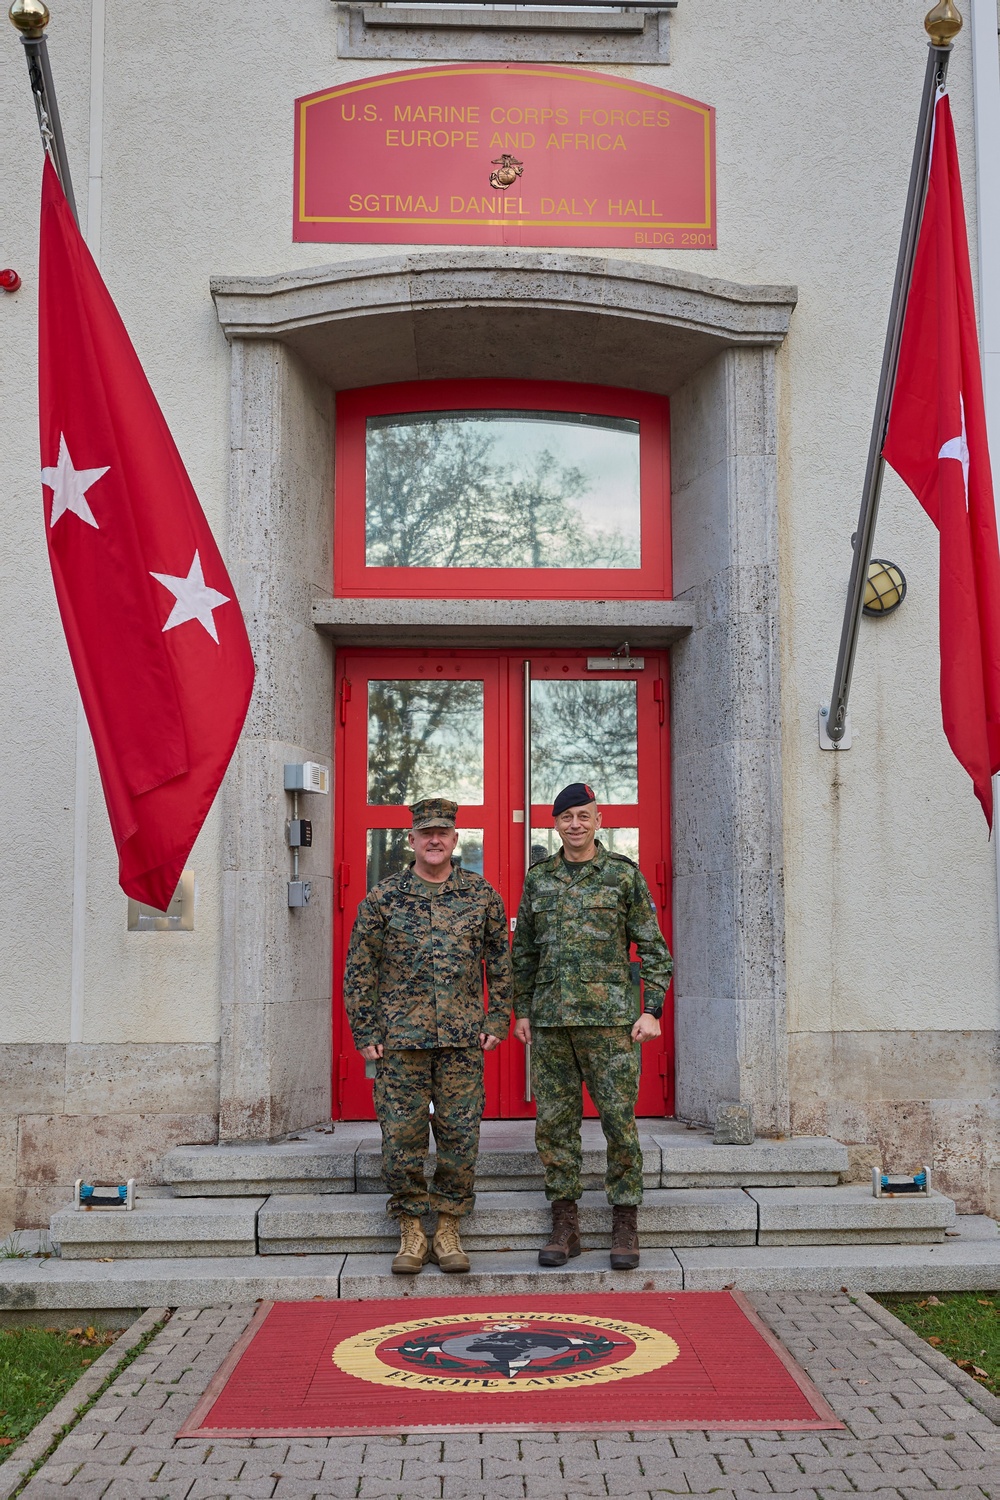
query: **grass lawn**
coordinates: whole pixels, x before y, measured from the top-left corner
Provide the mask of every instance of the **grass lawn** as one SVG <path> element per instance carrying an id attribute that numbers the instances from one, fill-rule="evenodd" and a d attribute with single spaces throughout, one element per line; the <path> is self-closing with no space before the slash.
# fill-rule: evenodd
<path id="1" fill-rule="evenodd" d="M 933 1346 L 946 1355 L 993 1394 L 1000 1395 L 1000 1292 L 946 1292 L 939 1295 L 909 1294 L 882 1294 L 876 1300 Z"/>
<path id="2" fill-rule="evenodd" d="M 96 1330 L 90 1327 L 61 1330 L 28 1327 L 21 1329 L 0 1329 L 0 1460 L 6 1458 L 50 1409 L 55 1405 L 106 1347 L 112 1344 L 123 1330 Z"/>

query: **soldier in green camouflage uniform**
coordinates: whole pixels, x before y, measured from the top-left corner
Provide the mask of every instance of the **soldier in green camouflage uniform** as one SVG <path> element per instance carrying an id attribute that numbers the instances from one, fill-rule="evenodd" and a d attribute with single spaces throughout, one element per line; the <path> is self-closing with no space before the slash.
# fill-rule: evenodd
<path id="1" fill-rule="evenodd" d="M 673 963 L 662 935 L 646 881 L 632 860 L 608 851 L 595 839 L 601 817 L 591 788 L 575 783 L 557 796 L 552 811 L 564 847 L 560 853 L 533 866 L 526 876 L 513 945 L 515 1037 L 532 1046 L 532 1076 L 537 1107 L 536 1144 L 544 1167 L 546 1194 L 553 1206 L 553 1234 L 539 1256 L 542 1265 L 560 1265 L 581 1252 L 576 1204 L 581 1194 L 582 1083 L 586 1084 L 598 1112 L 607 1144 L 606 1192 L 613 1207 L 612 1267 L 629 1270 L 638 1265 L 637 1206 L 642 1200 L 642 1158 L 635 1117 L 639 1080 L 639 1044 L 660 1034 L 660 1018 Z M 645 1010 L 640 1014 L 628 956 L 633 943 L 641 960 Z"/>
<path id="2" fill-rule="evenodd" d="M 450 865 L 456 842 L 456 803 L 435 797 L 413 805 L 410 841 L 416 855 L 414 866 L 377 884 L 360 905 L 350 941 L 344 985 L 347 1012 L 356 1048 L 376 1067 L 374 1098 L 383 1138 L 383 1171 L 390 1194 L 387 1212 L 400 1220 L 401 1245 L 392 1270 L 415 1274 L 430 1257 L 447 1271 L 467 1271 L 470 1267 L 458 1236 L 458 1221 L 471 1210 L 479 1131 L 484 1104 L 482 1055 L 506 1036 L 511 1002 L 511 972 L 505 912 L 500 896 L 482 877 Z M 436 1169 L 429 1193 L 423 1170 L 429 1142 L 429 1107 L 433 1102 Z M 420 1219 L 433 1210 L 439 1215 L 432 1245 L 428 1245 Z M 490 995 L 488 1020 L 483 1007 L 483 965 Z"/>

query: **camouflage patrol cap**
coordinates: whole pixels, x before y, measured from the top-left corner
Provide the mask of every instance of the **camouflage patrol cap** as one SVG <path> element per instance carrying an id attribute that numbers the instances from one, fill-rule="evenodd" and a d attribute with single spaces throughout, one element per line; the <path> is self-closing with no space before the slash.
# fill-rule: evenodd
<path id="1" fill-rule="evenodd" d="M 429 797 L 421 800 L 411 806 L 412 824 L 413 831 L 437 827 L 455 829 L 458 806 L 455 802 L 439 797 Z"/>

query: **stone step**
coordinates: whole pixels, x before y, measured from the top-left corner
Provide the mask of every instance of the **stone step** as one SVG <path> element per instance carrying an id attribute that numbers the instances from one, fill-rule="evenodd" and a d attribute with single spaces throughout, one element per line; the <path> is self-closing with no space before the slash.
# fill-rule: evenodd
<path id="1" fill-rule="evenodd" d="M 315 1195 L 273 1196 L 257 1215 L 260 1254 L 279 1254 L 309 1252 L 384 1252 L 398 1248 L 398 1228 L 384 1211 L 384 1201 L 367 1194 L 319 1196 Z M 642 1243 L 650 1248 L 689 1245 L 755 1244 L 758 1206 L 739 1189 L 661 1190 L 647 1190 L 638 1215 Z M 474 1210 L 462 1223 L 462 1242 L 468 1250 L 533 1250 L 545 1241 L 551 1226 L 551 1210 L 542 1192 L 478 1193 Z M 602 1191 L 586 1191 L 580 1203 L 581 1239 L 586 1250 L 604 1248 L 609 1244 L 612 1212 Z"/>
<path id="2" fill-rule="evenodd" d="M 762 1246 L 893 1244 L 941 1242 L 956 1220 L 954 1201 L 932 1190 L 929 1194 L 876 1199 L 869 1186 L 848 1185 L 835 1188 L 811 1187 L 747 1188 L 747 1195 L 759 1205 L 758 1244 Z"/>
<path id="3" fill-rule="evenodd" d="M 146 1198 L 138 1197 L 133 1211 L 76 1209 L 73 1205 L 56 1213 L 50 1221 L 50 1239 L 55 1253 L 63 1259 L 216 1257 L 253 1256 L 257 1252 L 256 1220 L 265 1198 L 221 1199 Z"/>
<path id="4" fill-rule="evenodd" d="M 684 1274 L 678 1252 L 663 1247 L 644 1252 L 639 1271 L 612 1271 L 607 1248 L 599 1250 L 588 1250 L 561 1268 L 539 1267 L 536 1250 L 471 1251 L 469 1274 L 444 1274 L 436 1265 L 428 1264 L 417 1277 L 393 1275 L 385 1254 L 347 1254 L 340 1279 L 342 1299 L 381 1299 L 417 1297 L 508 1295 L 614 1291 L 682 1291 Z"/>
<path id="5" fill-rule="evenodd" d="M 334 1126 L 300 1131 L 284 1141 L 176 1147 L 163 1158 L 163 1177 L 177 1196 L 248 1196 L 271 1193 L 290 1194 L 383 1193 L 380 1134 L 374 1122 L 337 1122 Z M 749 1146 L 715 1146 L 710 1132 L 671 1121 L 640 1120 L 639 1129 L 643 1152 L 643 1177 L 646 1188 L 729 1187 L 835 1185 L 848 1170 L 847 1147 L 824 1137 L 795 1137 L 778 1141 L 760 1140 Z M 480 1192 L 539 1191 L 543 1185 L 532 1120 L 483 1122 L 476 1185 Z M 586 1120 L 582 1132 L 584 1189 L 603 1187 L 606 1158 L 604 1138 L 597 1120 Z M 431 1153 L 425 1167 L 432 1172 L 434 1157 Z"/>
<path id="6" fill-rule="evenodd" d="M 482 1128 L 475 1180 L 477 1193 L 516 1192 L 538 1192 L 544 1188 L 543 1170 L 534 1143 L 534 1121 L 489 1122 Z M 606 1169 L 606 1145 L 598 1121 L 585 1121 L 582 1133 L 581 1185 L 586 1190 L 603 1189 Z M 357 1192 L 383 1195 L 386 1191 L 382 1174 L 381 1142 L 379 1136 L 359 1142 L 355 1162 Z M 660 1187 L 661 1151 L 647 1131 L 640 1128 L 644 1189 L 654 1189 Z M 425 1161 L 425 1171 L 430 1177 L 434 1166 L 433 1153 Z"/>
<path id="7" fill-rule="evenodd" d="M 677 1121 L 663 1121 L 652 1130 L 653 1141 L 661 1148 L 661 1185 L 665 1188 L 678 1188 L 712 1186 L 731 1187 L 833 1186 L 839 1183 L 849 1167 L 848 1150 L 841 1142 L 825 1137 L 793 1137 L 777 1140 L 758 1139 L 750 1146 L 716 1146 L 710 1133 L 699 1129 L 692 1130 Z"/>
<path id="8" fill-rule="evenodd" d="M 296 1300 L 374 1297 L 461 1296 L 648 1289 L 718 1290 L 731 1287 L 751 1291 L 893 1291 L 1000 1290 L 1000 1240 L 992 1220 L 958 1218 L 956 1235 L 937 1245 L 688 1247 L 647 1250 L 637 1272 L 611 1273 L 606 1251 L 588 1251 L 564 1269 L 539 1268 L 533 1251 L 473 1252 L 470 1276 L 447 1276 L 429 1265 L 419 1277 L 393 1277 L 386 1256 L 372 1254 L 122 1259 L 109 1263 L 34 1257 L 0 1261 L 0 1312 L 92 1310 L 156 1306 L 191 1307 L 251 1303 L 259 1299 Z"/>
<path id="9" fill-rule="evenodd" d="M 262 1193 L 349 1193 L 355 1191 L 355 1154 L 360 1138 L 356 1132 L 342 1136 L 330 1129 L 298 1132 L 294 1137 L 276 1143 L 258 1142 L 226 1143 L 215 1146 L 178 1146 L 165 1155 L 161 1170 L 165 1182 L 172 1184 L 175 1195 L 186 1197 L 225 1196 L 244 1197 Z M 369 1137 L 373 1128 L 370 1124 L 364 1128 Z"/>
<path id="10" fill-rule="evenodd" d="M 296 1254 L 385 1253 L 398 1243 L 398 1232 L 385 1212 L 384 1198 L 369 1193 L 272 1195 L 268 1198 L 149 1198 L 139 1195 L 133 1212 L 63 1209 L 52 1217 L 49 1234 L 54 1247 L 63 1259 L 81 1259 Z M 942 1240 L 955 1218 L 954 1203 L 940 1194 L 877 1200 L 865 1186 L 825 1188 L 703 1188 L 647 1190 L 638 1216 L 642 1243 L 650 1249 L 702 1246 L 805 1245 L 929 1243 Z M 478 1193 L 475 1211 L 464 1221 L 462 1235 L 468 1249 L 487 1252 L 535 1251 L 549 1233 L 550 1209 L 541 1192 Z M 588 1190 L 580 1202 L 583 1247 L 597 1250 L 610 1243 L 611 1211 L 602 1191 Z"/>

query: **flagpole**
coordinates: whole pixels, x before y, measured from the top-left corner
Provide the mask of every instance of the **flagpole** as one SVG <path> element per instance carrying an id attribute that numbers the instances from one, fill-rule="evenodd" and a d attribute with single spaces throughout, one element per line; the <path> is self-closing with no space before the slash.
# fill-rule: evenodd
<path id="1" fill-rule="evenodd" d="M 964 24 L 951 0 L 939 0 L 923 22 L 930 39 L 906 204 L 866 468 L 836 669 L 829 707 L 820 708 L 820 744 L 822 749 L 842 749 L 847 726 L 847 708 L 884 472 L 883 452 L 898 364 L 904 314 L 912 277 L 917 240 L 928 180 L 930 148 L 937 91 L 944 88 L 953 39 Z"/>
<path id="2" fill-rule="evenodd" d="M 49 21 L 49 10 L 42 0 L 13 0 L 8 12 L 11 22 L 19 32 L 25 51 L 31 89 L 34 99 L 43 148 L 52 161 L 78 228 L 79 220 L 47 48 L 45 29 Z"/>

